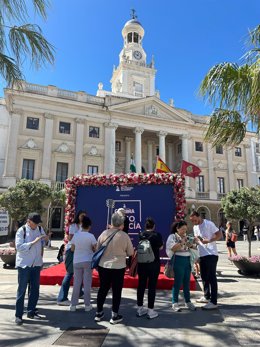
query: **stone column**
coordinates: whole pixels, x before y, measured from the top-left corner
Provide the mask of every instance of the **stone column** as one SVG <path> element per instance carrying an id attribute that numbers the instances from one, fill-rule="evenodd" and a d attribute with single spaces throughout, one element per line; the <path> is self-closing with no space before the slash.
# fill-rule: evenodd
<path id="1" fill-rule="evenodd" d="M 16 183 L 16 176 L 17 178 L 16 168 L 17 156 L 18 140 L 20 123 L 21 115 L 15 112 L 11 113 L 10 114 L 10 123 L 8 131 L 6 158 L 4 171 L 5 181 L 5 185 L 8 186 L 14 186 Z"/>
<path id="2" fill-rule="evenodd" d="M 254 183 L 255 181 L 255 174 L 253 174 L 253 155 L 254 147 L 252 142 L 251 141 L 251 145 L 248 143 L 244 145 L 245 150 L 246 162 L 246 166 L 247 176 L 248 182 L 246 183 L 245 181 L 244 185 L 247 186 L 251 187 L 255 185 Z"/>
<path id="3" fill-rule="evenodd" d="M 209 187 L 209 191 L 210 199 L 212 200 L 216 200 L 217 198 L 216 183 L 216 179 L 214 170 L 214 166 L 212 148 L 212 146 L 209 142 L 207 145 L 207 151 L 208 167 L 208 171 Z"/>
<path id="4" fill-rule="evenodd" d="M 173 171 L 173 144 L 172 142 L 168 142 L 168 156 L 167 163 L 169 164 L 167 164 L 169 168 Z"/>
<path id="5" fill-rule="evenodd" d="M 51 152 L 52 148 L 53 130 L 53 117 L 50 113 L 46 113 L 44 114 L 45 122 L 45 131 L 44 138 L 43 153 L 42 166 L 41 177 L 40 181 L 49 185 L 50 187 L 51 183 L 50 171 L 51 167 Z"/>
<path id="6" fill-rule="evenodd" d="M 117 124 L 109 122 L 104 124 L 105 128 L 105 137 L 104 166 L 104 170 L 105 174 L 108 174 L 115 173 L 115 132 L 118 126 L 118 124 Z"/>
<path id="7" fill-rule="evenodd" d="M 131 156 L 131 143 L 133 139 L 129 137 L 125 137 L 126 154 L 125 155 L 126 159 L 125 166 L 125 173 L 126 173 L 130 172 Z"/>
<path id="8" fill-rule="evenodd" d="M 141 136 L 144 130 L 143 128 L 138 127 L 134 129 L 135 137 L 135 158 L 136 171 L 137 173 L 141 173 L 142 171 L 142 149 L 141 140 Z"/>
<path id="9" fill-rule="evenodd" d="M 82 169 L 83 163 L 83 150 L 84 130 L 84 120 L 82 119 L 77 118 L 76 121 L 76 141 L 75 154 L 74 173 L 75 175 L 84 173 L 83 172 L 83 167 Z"/>
<path id="10" fill-rule="evenodd" d="M 165 137 L 166 137 L 168 133 L 164 131 L 160 131 L 158 134 L 159 138 L 159 155 L 162 160 L 163 161 L 165 162 L 166 161 L 165 150 Z"/>
<path id="11" fill-rule="evenodd" d="M 190 162 L 191 148 L 190 134 L 185 134 L 181 136 L 182 142 L 182 159 L 188 162 Z M 185 193 L 186 197 L 195 198 L 196 193 L 195 180 L 193 179 L 194 182 L 191 181 L 191 178 L 187 176 L 185 176 Z M 191 188 L 191 184 L 192 182 L 192 187 Z"/>
<path id="12" fill-rule="evenodd" d="M 153 148 L 154 142 L 153 141 L 149 141 L 147 142 L 148 158 L 148 169 L 147 167 L 148 173 L 152 173 L 153 171 L 153 159 L 154 157 L 153 152 Z"/>
<path id="13" fill-rule="evenodd" d="M 226 191 L 230 191 L 234 189 L 235 188 L 234 183 L 234 174 L 233 159 L 233 155 L 234 149 L 232 148 L 227 150 L 227 159 L 228 171 L 229 189 L 226 188 Z"/>

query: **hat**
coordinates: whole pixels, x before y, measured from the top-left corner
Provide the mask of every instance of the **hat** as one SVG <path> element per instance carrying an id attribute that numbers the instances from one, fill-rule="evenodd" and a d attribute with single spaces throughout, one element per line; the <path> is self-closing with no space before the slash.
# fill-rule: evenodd
<path id="1" fill-rule="evenodd" d="M 37 212 L 33 212 L 28 215 L 28 219 L 32 221 L 33 223 L 38 224 L 42 222 L 40 214 L 37 213 Z"/>

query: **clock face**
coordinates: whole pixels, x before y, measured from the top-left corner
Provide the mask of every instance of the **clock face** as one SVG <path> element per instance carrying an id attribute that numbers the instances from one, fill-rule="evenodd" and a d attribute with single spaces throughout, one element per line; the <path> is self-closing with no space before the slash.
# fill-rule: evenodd
<path id="1" fill-rule="evenodd" d="M 140 60 L 142 57 L 142 55 L 140 51 L 134 51 L 133 54 L 135 59 Z"/>

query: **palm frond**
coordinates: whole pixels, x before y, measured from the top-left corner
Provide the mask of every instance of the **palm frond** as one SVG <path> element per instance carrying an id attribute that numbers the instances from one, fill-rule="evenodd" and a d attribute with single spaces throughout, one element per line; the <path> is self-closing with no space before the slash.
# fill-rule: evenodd
<path id="1" fill-rule="evenodd" d="M 47 9 L 48 6 L 49 8 L 50 2 L 49 0 L 33 0 L 35 11 L 36 9 L 36 12 L 42 16 L 42 18 L 46 19 L 47 15 L 46 9 Z"/>
<path id="2" fill-rule="evenodd" d="M 14 20 L 21 22 L 19 21 L 25 21 L 28 16 L 28 1 L 22 0 L 1 0 L 0 13 L 0 17 L 4 18 L 6 17 L 9 21 Z M 50 1 L 48 0 L 32 0 L 33 6 L 35 10 L 42 18 L 46 19 L 46 10 L 48 6 L 49 8 Z"/>
<path id="3" fill-rule="evenodd" d="M 15 83 L 18 87 L 21 86 L 21 80 L 23 79 L 23 75 L 21 71 L 13 59 L 1 53 L 0 54 L 0 74 L 3 76 L 7 83 L 8 87 L 13 87 Z"/>
<path id="4" fill-rule="evenodd" d="M 246 122 L 240 114 L 236 111 L 232 111 L 220 109 L 216 109 L 211 116 L 208 129 L 204 138 L 206 142 L 207 141 L 211 142 L 213 147 L 220 145 L 234 146 L 239 144 L 243 139 L 246 133 Z"/>
<path id="5" fill-rule="evenodd" d="M 54 60 L 54 47 L 45 39 L 41 33 L 41 30 L 39 26 L 30 24 L 26 24 L 21 26 L 11 28 L 9 32 L 9 36 L 10 46 L 14 54 L 17 58 L 18 63 L 20 63 L 22 57 L 29 55 L 31 56 L 31 60 L 34 65 L 38 68 L 41 64 L 45 64 L 46 61 L 53 64 Z"/>

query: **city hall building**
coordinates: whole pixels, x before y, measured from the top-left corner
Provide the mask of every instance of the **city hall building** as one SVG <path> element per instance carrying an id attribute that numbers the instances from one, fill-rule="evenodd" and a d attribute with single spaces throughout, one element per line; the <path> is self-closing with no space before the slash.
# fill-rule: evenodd
<path id="1" fill-rule="evenodd" d="M 193 209 L 199 209 L 202 215 L 220 225 L 224 219 L 219 200 L 229 191 L 244 186 L 254 186 L 259 184 L 260 170 L 259 161 L 260 153 L 259 142 L 254 133 L 247 133 L 243 142 L 235 148 L 227 148 L 220 146 L 214 148 L 203 140 L 209 117 L 195 115 L 188 111 L 174 106 L 173 99 L 166 103 L 160 99 L 160 95 L 155 86 L 156 71 L 154 59 L 149 63 L 143 46 L 144 28 L 135 17 L 124 24 L 122 32 L 123 46 L 119 56 L 119 64 L 113 71 L 111 82 L 111 91 L 103 90 L 103 84 L 99 83 L 96 96 L 81 92 L 60 89 L 51 85 L 46 86 L 23 82 L 23 90 L 5 89 L 5 95 L 0 104 L 0 191 L 4 192 L 10 186 L 14 186 L 19 179 L 23 178 L 37 180 L 57 188 L 62 188 L 66 179 L 71 176 L 84 173 L 94 174 L 101 173 L 126 173 L 130 171 L 131 158 L 135 160 L 136 172 L 154 172 L 157 154 L 173 172 L 179 172 L 182 160 L 193 163 L 201 169 L 200 175 L 194 179 L 186 177 L 187 214 Z M 55 208 L 52 229 L 58 232 L 63 230 L 63 222 L 64 206 Z"/>

